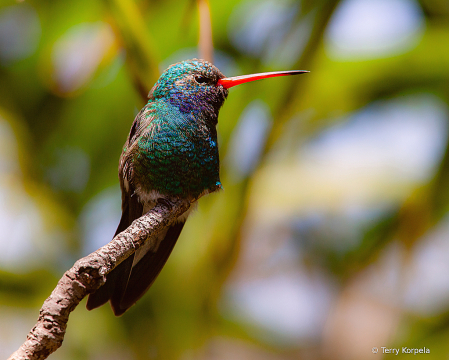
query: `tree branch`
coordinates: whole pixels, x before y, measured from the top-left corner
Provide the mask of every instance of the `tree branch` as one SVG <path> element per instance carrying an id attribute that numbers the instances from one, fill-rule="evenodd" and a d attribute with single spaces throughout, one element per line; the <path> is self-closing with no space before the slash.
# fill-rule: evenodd
<path id="1" fill-rule="evenodd" d="M 26 340 L 17 351 L 12 354 L 8 360 L 25 360 L 45 359 L 61 346 L 65 333 L 70 312 L 72 312 L 84 297 L 98 289 L 105 282 L 105 276 L 146 242 L 151 242 L 156 245 L 155 240 L 158 234 L 171 224 L 191 206 L 189 200 L 181 199 L 165 198 L 159 200 L 156 206 L 143 216 L 136 220 L 124 231 L 116 236 L 111 242 L 89 255 L 77 261 L 72 268 L 65 273 L 50 296 L 45 301 L 40 311 L 38 321 L 28 335 Z"/>

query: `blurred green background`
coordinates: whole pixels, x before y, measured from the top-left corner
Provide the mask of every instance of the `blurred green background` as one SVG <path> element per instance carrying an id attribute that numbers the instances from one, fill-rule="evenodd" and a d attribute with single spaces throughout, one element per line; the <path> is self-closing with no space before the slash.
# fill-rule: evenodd
<path id="1" fill-rule="evenodd" d="M 260 360 L 389 358 L 380 347 L 429 348 L 427 359 L 449 359 L 449 195 L 448 109 L 449 101 L 449 2 L 445 0 L 231 0 L 209 2 L 215 63 L 226 76 L 285 69 L 308 69 L 311 74 L 260 81 L 231 89 L 218 123 L 223 191 L 201 199 L 198 210 L 189 219 L 171 257 L 152 289 L 125 315 L 116 319 L 108 305 L 88 313 L 84 301 L 71 315 L 64 343 L 49 359 L 174 359 L 187 360 L 256 359 Z M 199 25 L 198 5 L 208 5 L 204 0 L 76 0 L 2 1 L 0 9 L 0 357 L 5 358 L 18 348 L 37 319 L 39 309 L 59 279 L 74 262 L 111 240 L 120 217 L 120 193 L 117 176 L 118 158 L 135 115 L 145 103 L 141 95 L 147 92 L 163 69 L 174 62 L 198 56 L 198 39 L 210 36 L 207 26 Z"/>

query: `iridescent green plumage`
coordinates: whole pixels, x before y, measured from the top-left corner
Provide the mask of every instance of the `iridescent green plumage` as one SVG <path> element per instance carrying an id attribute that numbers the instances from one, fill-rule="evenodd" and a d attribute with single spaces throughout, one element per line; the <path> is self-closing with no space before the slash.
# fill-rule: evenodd
<path id="1" fill-rule="evenodd" d="M 134 171 L 134 182 L 140 184 L 142 190 L 147 192 L 155 190 L 162 194 L 197 198 L 206 189 L 210 189 L 220 183 L 219 176 L 219 166 L 217 136 L 215 125 L 209 124 L 200 117 L 196 117 L 192 114 L 183 114 L 176 106 L 168 104 L 164 99 L 148 104 L 143 111 L 147 113 L 149 123 L 133 148 L 125 156 L 132 158 Z"/>
<path id="2" fill-rule="evenodd" d="M 123 175 L 135 188 L 139 192 L 147 192 L 156 191 L 161 194 L 196 198 L 203 192 L 221 185 L 219 177 L 219 163 L 216 127 L 219 110 L 227 96 L 227 89 L 216 86 L 217 80 L 224 77 L 216 67 L 202 60 L 192 60 L 173 65 L 164 72 L 150 93 L 150 98 L 148 103 L 137 116 L 126 149 L 122 155 L 123 163 Z"/>

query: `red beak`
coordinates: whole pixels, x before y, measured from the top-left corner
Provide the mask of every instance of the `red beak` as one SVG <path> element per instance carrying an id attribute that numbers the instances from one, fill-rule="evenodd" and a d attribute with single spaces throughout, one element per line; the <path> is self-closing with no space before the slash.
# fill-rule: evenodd
<path id="1" fill-rule="evenodd" d="M 257 80 L 273 77 L 302 74 L 310 71 L 300 70 L 293 70 L 291 71 L 281 71 L 261 73 L 246 75 L 239 76 L 227 78 L 223 78 L 218 80 L 217 85 L 221 85 L 227 89 L 240 84 Z"/>

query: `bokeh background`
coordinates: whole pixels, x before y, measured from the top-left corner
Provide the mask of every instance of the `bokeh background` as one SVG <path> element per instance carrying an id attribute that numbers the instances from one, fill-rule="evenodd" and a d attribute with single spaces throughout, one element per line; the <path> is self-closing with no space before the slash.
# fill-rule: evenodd
<path id="1" fill-rule="evenodd" d="M 449 154 L 448 150 L 449 92 L 449 2 L 445 0 L 198 0 L 31 0 L 1 1 L 0 14 L 0 357 L 5 358 L 18 348 L 37 319 L 39 308 L 65 270 L 77 260 L 110 241 L 120 218 L 120 193 L 117 175 L 119 153 L 145 94 L 163 69 L 177 61 L 199 56 L 212 57 L 210 38 L 214 39 L 214 63 L 228 76 L 284 69 L 308 69 L 311 74 L 261 81 L 233 88 L 221 112 L 218 126 L 223 190 L 200 200 L 199 209 L 191 216 L 165 268 L 150 291 L 121 318 L 114 317 L 108 305 L 88 313 L 84 301 L 71 315 L 64 344 L 50 359 L 291 360 L 387 358 L 380 347 L 430 348 L 426 359 L 449 359 Z M 373 356 L 371 348 L 378 347 L 380 352 Z M 399 353 L 398 359 L 413 356 Z"/>

